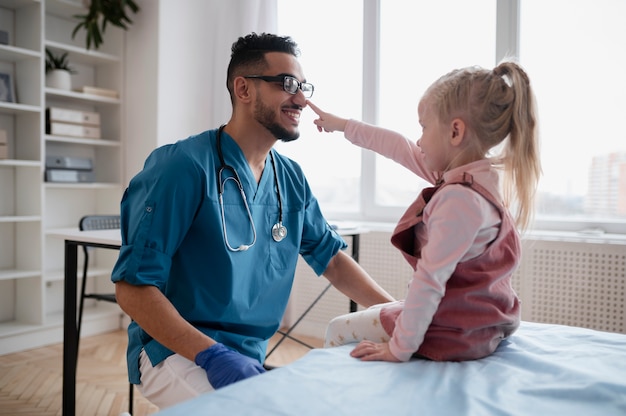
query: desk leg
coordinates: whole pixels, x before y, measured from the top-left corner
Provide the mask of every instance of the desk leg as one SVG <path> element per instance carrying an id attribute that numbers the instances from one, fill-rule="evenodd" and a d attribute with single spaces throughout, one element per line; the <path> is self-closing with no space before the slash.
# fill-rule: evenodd
<path id="1" fill-rule="evenodd" d="M 352 236 L 352 257 L 357 263 L 359 262 L 360 240 L 360 234 L 355 234 L 353 235 Z M 350 300 L 349 305 L 349 312 L 356 312 L 357 310 L 357 303 L 352 300 Z"/>
<path id="2" fill-rule="evenodd" d="M 76 369 L 78 352 L 77 341 L 78 334 L 77 331 L 76 312 L 77 294 L 77 253 L 78 247 L 76 243 L 65 241 L 65 268 L 64 291 L 64 325 L 63 348 L 63 383 L 62 412 L 64 416 L 75 416 L 75 401 Z"/>

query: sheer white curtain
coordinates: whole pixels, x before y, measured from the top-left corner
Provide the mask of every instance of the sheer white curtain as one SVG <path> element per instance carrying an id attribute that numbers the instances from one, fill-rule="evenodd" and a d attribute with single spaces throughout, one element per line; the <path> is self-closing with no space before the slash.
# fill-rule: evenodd
<path id="1" fill-rule="evenodd" d="M 215 44 L 210 52 L 212 76 L 209 84 L 212 91 L 221 91 L 223 95 L 215 94 L 210 95 L 209 111 L 211 115 L 211 124 L 215 125 L 227 122 L 231 114 L 231 106 L 226 87 L 226 71 L 230 56 L 230 50 L 233 42 L 239 37 L 252 32 L 260 33 L 264 32 L 277 33 L 277 0 L 212 0 L 206 3 L 212 4 L 210 16 L 211 24 L 206 26 L 207 30 L 206 35 Z M 196 0 L 196 2 L 204 4 L 204 0 Z"/>
<path id="2" fill-rule="evenodd" d="M 226 88 L 226 72 L 232 44 L 239 37 L 251 32 L 277 32 L 277 0 L 137 0 L 141 10 L 133 19 L 133 24 L 127 34 L 125 63 L 126 67 L 124 99 L 127 108 L 125 120 L 126 147 L 125 156 L 125 180 L 129 180 L 140 170 L 147 155 L 155 148 L 227 122 L 231 113 L 231 105 Z"/>
<path id="3" fill-rule="evenodd" d="M 159 102 L 159 138 L 162 143 L 171 142 L 206 129 L 227 122 L 231 114 L 231 105 L 226 88 L 226 73 L 232 44 L 239 37 L 252 32 L 276 32 L 277 22 L 276 0 L 160 0 L 159 23 L 159 95 L 163 98 Z"/>

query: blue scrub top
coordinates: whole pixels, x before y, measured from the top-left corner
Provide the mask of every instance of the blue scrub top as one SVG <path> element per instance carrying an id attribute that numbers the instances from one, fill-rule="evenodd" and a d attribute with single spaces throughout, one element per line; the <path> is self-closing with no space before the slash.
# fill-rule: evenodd
<path id="1" fill-rule="evenodd" d="M 271 228 L 278 221 L 279 208 L 271 159 L 267 157 L 264 171 L 258 186 L 240 148 L 230 136 L 223 132 L 221 140 L 225 163 L 235 168 L 241 180 L 257 232 L 256 243 L 246 251 L 234 252 L 227 249 L 224 239 L 218 194 L 217 174 L 220 164 L 216 149 L 216 129 L 158 148 L 147 158 L 143 170 L 132 179 L 121 201 L 122 248 L 112 274 L 112 282 L 123 280 L 134 285 L 153 285 L 160 289 L 184 318 L 210 337 L 263 363 L 268 340 L 278 329 L 287 304 L 293 281 L 299 253 L 318 275 L 322 274 L 332 257 L 347 246 L 342 238 L 329 227 L 299 165 L 293 161 L 273 151 L 283 208 L 283 222 L 288 231 L 286 238 L 278 243 L 272 239 Z M 252 228 L 240 193 L 233 180 L 227 180 L 223 196 L 228 240 L 232 248 L 252 242 Z M 128 366 L 130 382 L 140 384 L 139 353 L 143 347 L 154 366 L 173 353 L 132 322 L 129 328 Z M 231 172 L 224 170 L 223 178 Z"/>

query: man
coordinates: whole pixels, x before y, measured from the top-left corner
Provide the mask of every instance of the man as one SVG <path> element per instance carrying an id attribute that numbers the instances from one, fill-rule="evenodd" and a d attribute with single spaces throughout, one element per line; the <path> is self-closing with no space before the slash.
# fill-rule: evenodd
<path id="1" fill-rule="evenodd" d="M 118 303 L 133 320 L 129 328 L 128 364 L 130 381 L 137 385 L 144 396 L 160 407 L 165 407 L 233 382 L 261 373 L 268 340 L 278 328 L 288 300 L 299 253 L 318 275 L 323 274 L 336 288 L 361 305 L 368 306 L 394 299 L 381 288 L 343 251 L 347 245 L 327 224 L 299 166 L 271 149 L 277 140 L 297 140 L 300 115 L 314 87 L 306 81 L 297 58 L 300 50 L 289 37 L 253 33 L 234 42 L 227 77 L 227 84 L 233 107 L 232 116 L 226 125 L 157 149 L 148 158 L 142 171 L 130 182 L 121 203 L 123 245 L 113 275 Z"/>

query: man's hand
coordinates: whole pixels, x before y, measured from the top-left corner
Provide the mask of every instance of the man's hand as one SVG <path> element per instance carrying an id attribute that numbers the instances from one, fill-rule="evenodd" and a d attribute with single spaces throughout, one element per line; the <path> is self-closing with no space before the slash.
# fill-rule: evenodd
<path id="1" fill-rule="evenodd" d="M 216 389 L 220 388 L 255 375 L 261 374 L 266 371 L 258 361 L 235 351 L 229 349 L 220 343 L 216 344 L 197 354 L 195 358 L 195 363 L 206 371 L 209 382 Z"/>

